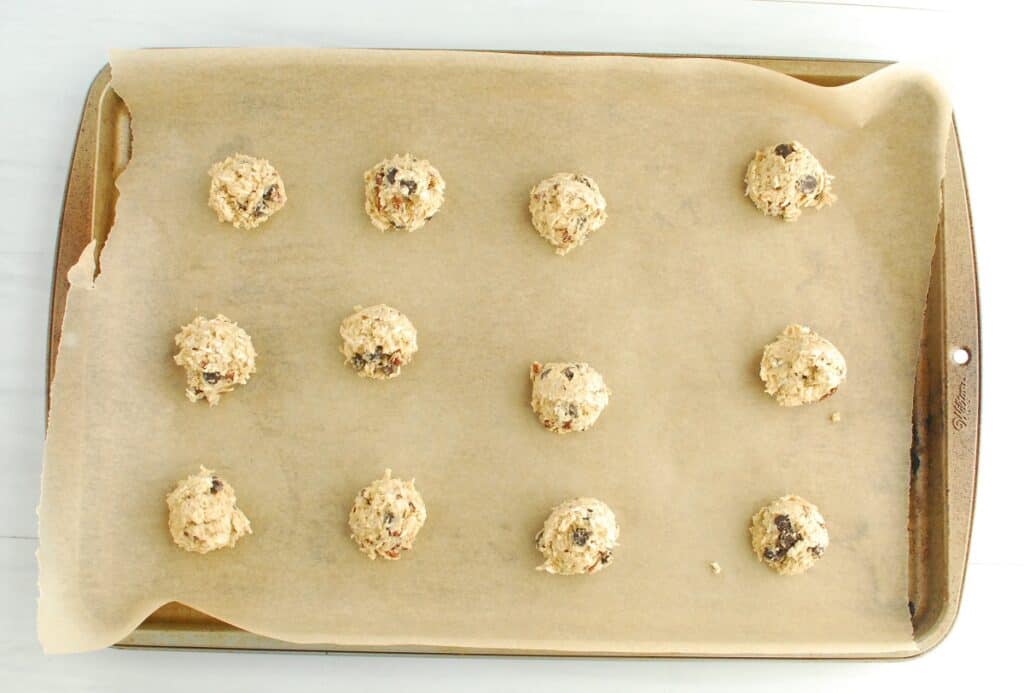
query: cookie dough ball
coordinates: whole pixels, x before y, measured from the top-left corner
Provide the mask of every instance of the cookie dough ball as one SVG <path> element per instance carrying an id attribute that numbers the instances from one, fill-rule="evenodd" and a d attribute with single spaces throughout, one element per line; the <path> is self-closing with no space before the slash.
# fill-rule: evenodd
<path id="1" fill-rule="evenodd" d="M 570 575 L 595 573 L 611 563 L 614 548 L 618 543 L 619 528 L 614 514 L 610 507 L 601 501 L 593 498 L 575 498 L 564 502 L 554 508 L 536 537 L 536 545 L 544 557 L 544 563 L 537 568 L 552 574 Z"/>
<path id="2" fill-rule="evenodd" d="M 166 498 L 169 511 L 168 525 L 172 539 L 181 549 L 202 554 L 225 547 L 233 547 L 240 537 L 252 533 L 250 522 L 243 512 L 237 507 L 235 491 L 229 484 L 216 476 L 214 472 L 201 466 L 198 474 L 191 475 L 178 483 L 176 487 Z"/>
<path id="3" fill-rule="evenodd" d="M 211 177 L 209 205 L 216 213 L 220 221 L 231 223 L 235 228 L 254 229 L 283 207 L 287 199 L 282 178 L 269 161 L 242 154 L 235 155 L 213 165 L 208 172 Z"/>
<path id="4" fill-rule="evenodd" d="M 205 398 L 212 407 L 218 403 L 222 394 L 233 390 L 236 385 L 244 385 L 255 370 L 255 352 L 250 336 L 243 329 L 222 314 L 213 319 L 200 316 L 187 325 L 183 326 L 174 339 L 179 351 L 173 358 L 176 364 L 185 368 L 187 387 L 185 393 L 190 401 L 195 402 Z"/>
<path id="5" fill-rule="evenodd" d="M 530 377 L 533 384 L 531 406 L 545 428 L 560 434 L 576 431 L 584 431 L 592 427 L 609 402 L 610 392 L 601 374 L 585 363 L 552 362 L 543 364 L 535 361 L 531 366 Z"/>
<path id="6" fill-rule="evenodd" d="M 746 194 L 763 214 L 793 221 L 799 217 L 803 208 L 811 207 L 818 209 L 831 204 L 836 198 L 831 191 L 832 176 L 828 174 L 816 158 L 801 143 L 793 141 L 768 147 L 758 151 L 748 166 L 744 180 L 746 187 Z"/>
<path id="7" fill-rule="evenodd" d="M 349 523 L 352 538 L 362 552 L 372 560 L 378 557 L 397 561 L 401 556 L 401 552 L 411 549 L 415 539 L 427 519 L 427 513 L 424 501 L 414 485 L 414 480 L 407 481 L 391 477 L 391 470 L 387 469 L 383 478 L 377 480 L 361 490 L 355 500 L 349 515 Z"/>
<path id="8" fill-rule="evenodd" d="M 813 332 L 810 328 L 796 324 L 790 324 L 776 340 L 765 347 L 760 366 L 760 376 L 765 384 L 766 392 L 782 406 L 791 407 L 819 401 L 832 395 L 846 378 L 847 368 L 844 357 L 832 343 Z"/>
<path id="9" fill-rule="evenodd" d="M 606 202 L 595 181 L 586 175 L 575 173 L 558 173 L 538 183 L 531 191 L 529 208 L 534 228 L 554 246 L 557 254 L 564 255 L 576 247 L 583 244 L 592 232 L 601 227 L 607 219 Z"/>
<path id="10" fill-rule="evenodd" d="M 759 559 L 783 575 L 793 575 L 805 572 L 822 556 L 829 543 L 829 538 L 824 519 L 816 506 L 798 496 L 790 495 L 780 498 L 770 503 L 753 516 L 750 529 L 753 549 Z"/>
<path id="11" fill-rule="evenodd" d="M 360 376 L 378 379 L 390 379 L 398 376 L 403 365 L 410 363 L 417 350 L 417 331 L 411 322 L 404 314 L 385 304 L 380 304 L 367 308 L 359 308 L 341 323 L 340 332 L 342 343 L 340 347 L 346 361 Z"/>
<path id="12" fill-rule="evenodd" d="M 427 161 L 407 154 L 383 160 L 365 173 L 365 208 L 374 226 L 383 231 L 398 230 L 415 231 L 432 219 L 444 202 L 445 183 L 438 170 Z"/>

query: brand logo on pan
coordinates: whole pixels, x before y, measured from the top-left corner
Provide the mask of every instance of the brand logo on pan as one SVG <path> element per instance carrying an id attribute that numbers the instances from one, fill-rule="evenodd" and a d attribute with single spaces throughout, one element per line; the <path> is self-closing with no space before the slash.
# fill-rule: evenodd
<path id="1" fill-rule="evenodd" d="M 955 430 L 960 431 L 966 428 L 968 424 L 969 404 L 967 393 L 967 386 L 966 377 L 959 382 L 957 393 L 953 401 L 952 416 L 952 425 Z"/>

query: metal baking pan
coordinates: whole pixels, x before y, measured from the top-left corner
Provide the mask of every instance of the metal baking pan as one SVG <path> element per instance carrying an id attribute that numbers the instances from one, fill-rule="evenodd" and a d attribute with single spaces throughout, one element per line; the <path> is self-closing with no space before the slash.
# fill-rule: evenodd
<path id="1" fill-rule="evenodd" d="M 909 482 L 909 576 L 908 604 L 916 643 L 922 654 L 937 645 L 951 629 L 959 607 L 967 561 L 974 504 L 978 446 L 981 359 L 976 271 L 969 203 L 955 123 L 951 121 L 940 217 L 918 365 L 913 422 L 913 444 L 906 457 Z M 73 154 L 58 237 L 50 319 L 48 383 L 52 378 L 68 291 L 67 273 L 90 241 L 97 239 L 97 256 L 114 221 L 117 193 L 115 181 L 131 157 L 130 112 L 111 86 L 110 66 L 102 68 L 89 89 Z M 173 602 L 158 609 L 118 645 L 128 647 L 201 648 L 261 650 L 349 651 L 353 648 L 291 644 L 246 632 Z M 726 57 L 731 60 L 762 66 L 815 84 L 833 86 L 852 82 L 885 66 L 884 62 Z"/>

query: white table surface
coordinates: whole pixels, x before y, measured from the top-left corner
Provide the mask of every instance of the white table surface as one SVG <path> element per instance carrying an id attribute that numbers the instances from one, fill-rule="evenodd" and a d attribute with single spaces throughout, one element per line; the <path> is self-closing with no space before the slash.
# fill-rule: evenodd
<path id="1" fill-rule="evenodd" d="M 976 2 L 955 13 L 941 0 L 831 3 L 802 2 L 526 2 L 390 1 L 384 2 L 177 0 L 162 7 L 141 2 L 6 0 L 0 3 L 0 139 L 0 204 L 0 307 L 6 336 L 0 346 L 0 690 L 243 690 L 312 689 L 545 690 L 658 690 L 697 686 L 741 690 L 852 690 L 975 685 L 984 680 L 1020 681 L 1014 659 L 1024 612 L 1020 595 L 1024 571 L 1016 528 L 1024 456 L 1015 443 L 1015 395 L 1020 388 L 1021 252 L 1019 130 L 1001 89 L 1019 81 L 1018 22 L 1000 13 L 1000 6 Z M 86 89 L 111 47 L 206 46 L 259 45 L 528 49 L 776 55 L 899 59 L 922 63 L 945 82 L 953 98 L 964 150 L 974 218 L 981 286 L 985 375 L 980 483 L 971 557 L 960 618 L 947 641 L 929 656 L 898 663 L 620 660 L 472 657 L 248 654 L 108 650 L 59 658 L 43 656 L 35 637 L 36 521 L 42 446 L 48 310 L 55 240 L 70 155 Z"/>

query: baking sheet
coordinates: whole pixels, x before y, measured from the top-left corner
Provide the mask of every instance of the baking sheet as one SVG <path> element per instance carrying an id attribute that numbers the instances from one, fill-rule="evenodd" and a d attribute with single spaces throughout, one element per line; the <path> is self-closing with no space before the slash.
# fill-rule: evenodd
<path id="1" fill-rule="evenodd" d="M 254 632 L 297 642 L 575 652 L 891 652 L 913 650 L 907 606 L 907 480 L 913 379 L 936 217 L 949 105 L 926 77 L 898 66 L 841 89 L 817 88 L 756 68 L 717 61 L 406 52 L 232 50 L 115 52 L 114 85 L 133 113 L 134 160 L 119 181 L 118 215 L 94 284 L 91 252 L 75 269 L 54 385 L 40 521 L 40 637 L 48 651 L 86 650 L 118 641 L 158 605 L 175 599 Z M 255 378 L 214 410 L 185 401 L 181 372 L 170 363 L 173 333 L 197 312 L 225 312 L 252 333 L 260 357 Z M 762 394 L 755 369 L 761 346 L 792 319 L 812 325 L 839 345 L 850 364 L 851 379 L 828 404 L 783 411 Z M 585 580 L 536 574 L 531 538 L 551 505 L 570 495 L 597 495 L 615 507 L 624 531 L 615 566 Z M 742 196 L 743 165 L 756 147 L 795 137 L 811 147 L 835 176 L 839 204 L 789 225 L 763 218 Z M 396 564 L 369 563 L 346 538 L 344 518 L 352 496 L 387 465 L 418 480 L 431 514 L 414 552 Z M 202 462 L 233 483 L 257 533 L 232 550 L 200 557 L 179 552 L 167 538 L 163 494 Z M 448 201 L 429 227 L 409 236 L 372 231 L 361 208 L 361 172 L 383 156 L 408 150 L 431 159 L 448 181 Z M 825 560 L 802 578 L 782 579 L 754 561 L 745 535 L 749 516 L 763 501 L 792 491 L 820 504 L 834 539 Z M 400 379 L 382 385 L 351 377 L 336 354 L 336 326 L 354 304 L 387 301 L 409 314 L 421 332 L 421 353 Z M 530 360 L 586 359 L 607 376 L 614 398 L 597 427 L 585 435 L 556 438 L 536 425 L 527 403 Z M 592 174 L 609 200 L 610 221 L 587 245 L 559 259 L 530 227 L 524 200 L 533 181 L 567 168 Z M 270 158 L 286 178 L 289 205 L 256 233 L 218 226 L 205 204 L 208 164 L 238 150 Z"/>

